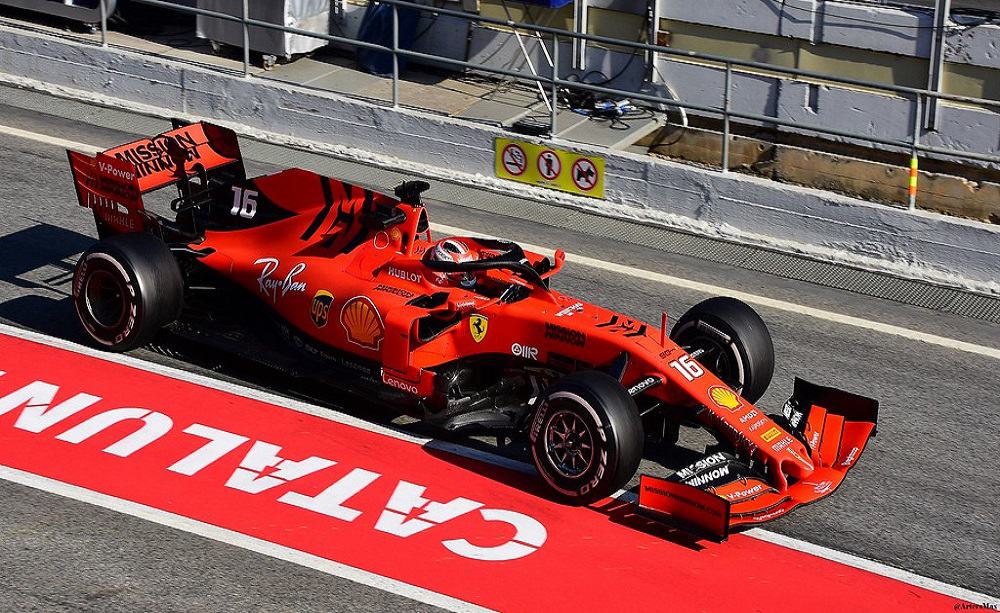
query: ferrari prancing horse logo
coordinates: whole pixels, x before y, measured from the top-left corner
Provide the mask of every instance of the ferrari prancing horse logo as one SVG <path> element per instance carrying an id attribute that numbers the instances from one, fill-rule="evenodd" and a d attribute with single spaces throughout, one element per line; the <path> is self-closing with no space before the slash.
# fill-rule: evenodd
<path id="1" fill-rule="evenodd" d="M 488 318 L 485 316 L 477 314 L 470 315 L 469 324 L 470 332 L 475 342 L 478 343 L 484 339 L 488 330 Z"/>

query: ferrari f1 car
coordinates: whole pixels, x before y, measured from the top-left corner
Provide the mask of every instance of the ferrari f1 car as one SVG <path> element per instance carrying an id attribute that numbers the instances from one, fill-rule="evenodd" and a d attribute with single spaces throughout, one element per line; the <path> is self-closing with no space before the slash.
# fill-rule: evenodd
<path id="1" fill-rule="evenodd" d="M 566 261 L 562 250 L 550 258 L 506 241 L 469 237 L 433 241 L 421 193 L 430 186 L 420 181 L 405 182 L 389 195 L 296 168 L 248 180 L 234 132 L 216 125 L 176 123 L 171 131 L 90 156 L 68 152 L 80 204 L 93 210 L 101 240 L 82 255 L 74 272 L 73 299 L 80 324 L 94 342 L 115 352 L 145 345 L 164 326 L 210 345 L 226 343 L 295 374 L 400 406 L 449 431 L 526 436 L 536 468 L 553 495 L 571 503 L 587 504 L 610 496 L 632 480 L 648 439 L 676 443 L 679 423 L 702 425 L 720 441 L 696 462 L 667 478 L 641 477 L 639 509 L 720 539 L 734 526 L 764 522 L 833 493 L 857 461 L 876 427 L 876 401 L 799 380 L 781 414 L 769 415 L 754 404 L 769 385 L 773 369 L 773 343 L 761 318 L 747 304 L 725 297 L 706 300 L 682 315 L 667 336 L 665 319 L 659 327 L 558 292 L 549 285 Z M 144 194 L 171 185 L 177 187 L 170 218 L 150 212 L 143 204 Z"/>

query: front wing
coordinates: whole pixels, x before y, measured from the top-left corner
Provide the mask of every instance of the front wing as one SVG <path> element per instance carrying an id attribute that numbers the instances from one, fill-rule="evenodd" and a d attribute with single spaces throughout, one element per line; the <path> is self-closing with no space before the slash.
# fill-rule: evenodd
<path id="1" fill-rule="evenodd" d="M 639 513 L 715 540 L 725 540 L 733 527 L 763 523 L 785 515 L 793 509 L 829 496 L 842 484 L 847 473 L 857 462 L 871 437 L 875 436 L 878 410 L 877 401 L 833 388 L 819 386 L 796 378 L 793 394 L 784 407 L 782 415 L 775 418 L 806 445 L 815 468 L 812 473 L 782 489 L 772 484 L 767 475 L 755 469 L 753 463 L 724 452 L 710 454 L 666 479 L 645 475 L 640 478 Z"/>

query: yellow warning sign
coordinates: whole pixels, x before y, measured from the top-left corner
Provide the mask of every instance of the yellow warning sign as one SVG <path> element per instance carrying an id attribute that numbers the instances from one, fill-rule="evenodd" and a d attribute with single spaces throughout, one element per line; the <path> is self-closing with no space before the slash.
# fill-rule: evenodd
<path id="1" fill-rule="evenodd" d="M 495 139 L 495 172 L 497 177 L 598 198 L 604 198 L 604 159 L 596 156 L 587 156 L 561 149 L 512 139 L 499 138 Z"/>

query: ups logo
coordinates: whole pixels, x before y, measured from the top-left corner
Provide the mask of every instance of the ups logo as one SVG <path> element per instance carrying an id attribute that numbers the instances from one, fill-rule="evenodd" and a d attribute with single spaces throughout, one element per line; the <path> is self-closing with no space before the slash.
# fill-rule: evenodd
<path id="1" fill-rule="evenodd" d="M 327 323 L 330 309 L 334 299 L 333 294 L 325 290 L 319 290 L 315 295 L 311 304 L 310 315 L 312 320 L 317 328 L 323 328 Z"/>

